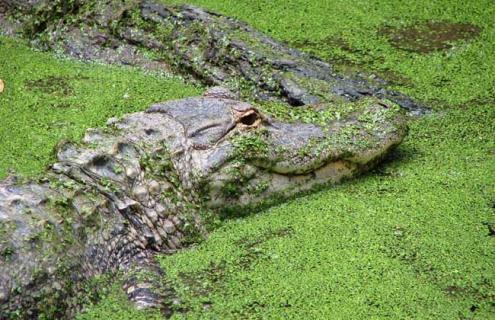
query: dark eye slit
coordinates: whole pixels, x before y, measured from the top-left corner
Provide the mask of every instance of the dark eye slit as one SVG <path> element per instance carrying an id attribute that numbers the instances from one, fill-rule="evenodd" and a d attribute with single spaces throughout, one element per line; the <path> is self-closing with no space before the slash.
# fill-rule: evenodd
<path id="1" fill-rule="evenodd" d="M 258 115 L 255 113 L 251 113 L 242 117 L 241 116 L 240 122 L 245 125 L 247 125 L 249 126 L 254 124 L 258 118 Z"/>

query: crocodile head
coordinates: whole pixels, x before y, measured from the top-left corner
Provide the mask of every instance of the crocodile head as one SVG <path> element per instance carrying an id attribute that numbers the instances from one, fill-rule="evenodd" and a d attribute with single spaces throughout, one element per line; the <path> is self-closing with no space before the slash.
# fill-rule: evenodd
<path id="1" fill-rule="evenodd" d="M 147 113 L 163 113 L 179 125 L 181 133 L 175 137 L 171 145 L 175 166 L 186 184 L 192 184 L 199 190 L 210 208 L 230 209 L 259 204 L 271 199 L 291 196 L 319 185 L 338 182 L 368 169 L 390 150 L 401 142 L 406 133 L 406 126 L 399 107 L 372 98 L 356 103 L 320 106 L 318 111 L 310 111 L 316 123 L 303 123 L 295 121 L 281 121 L 271 117 L 252 104 L 235 100 L 227 91 L 216 88 L 208 90 L 203 97 L 191 98 L 153 105 Z"/>

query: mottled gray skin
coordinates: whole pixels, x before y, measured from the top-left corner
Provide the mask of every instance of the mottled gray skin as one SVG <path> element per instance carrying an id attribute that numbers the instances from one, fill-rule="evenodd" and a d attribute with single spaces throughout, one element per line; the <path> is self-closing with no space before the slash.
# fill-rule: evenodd
<path id="1" fill-rule="evenodd" d="M 275 198 L 289 197 L 320 184 L 335 183 L 368 169 L 403 139 L 407 129 L 398 108 L 372 99 L 358 107 L 349 105 L 350 111 L 322 126 L 298 123 L 284 123 L 270 118 L 248 103 L 233 100 L 230 92 L 221 88 L 212 88 L 202 97 L 189 98 L 154 105 L 146 111 L 130 114 L 120 119 L 110 119 L 106 129 L 90 129 L 81 143 L 62 142 L 57 147 L 57 161 L 41 180 L 20 182 L 11 177 L 0 184 L 0 318 L 35 318 L 42 315 L 51 318 L 71 318 L 80 307 L 83 297 L 92 290 L 87 281 L 98 275 L 121 271 L 127 279 L 123 288 L 138 308 L 157 307 L 170 314 L 176 301 L 172 290 L 167 286 L 165 274 L 153 260 L 154 253 L 172 253 L 205 237 L 213 219 Z"/>
<path id="2" fill-rule="evenodd" d="M 372 83 L 362 77 L 338 74 L 330 64 L 277 41 L 239 21 L 213 12 L 189 5 L 174 5 L 145 0 L 53 0 L 19 0 L 16 5 L 6 5 L 6 11 L 11 13 L 9 19 L 2 19 L 0 12 L 0 29 L 9 30 L 15 25 L 33 40 L 33 45 L 45 49 L 50 49 L 85 60 L 94 60 L 139 66 L 148 70 L 175 71 L 210 86 L 214 85 L 227 87 L 249 100 L 281 100 L 294 106 L 309 105 L 323 102 L 354 101 L 371 96 L 388 99 L 415 113 L 423 113 L 427 110 L 419 103 L 400 93 L 386 88 L 387 82 L 378 79 Z"/>

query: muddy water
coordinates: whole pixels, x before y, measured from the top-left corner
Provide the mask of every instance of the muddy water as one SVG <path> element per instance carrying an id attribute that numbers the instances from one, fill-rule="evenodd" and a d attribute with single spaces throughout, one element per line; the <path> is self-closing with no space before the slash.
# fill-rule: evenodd
<path id="1" fill-rule="evenodd" d="M 425 22 L 427 23 L 413 25 L 405 27 L 395 27 L 387 26 L 383 27 L 379 30 L 379 34 L 385 36 L 392 45 L 397 48 L 408 51 L 420 53 L 430 53 L 436 51 L 449 49 L 453 47 L 456 42 L 469 40 L 477 37 L 481 32 L 481 28 L 475 25 L 464 23 L 432 22 Z"/>

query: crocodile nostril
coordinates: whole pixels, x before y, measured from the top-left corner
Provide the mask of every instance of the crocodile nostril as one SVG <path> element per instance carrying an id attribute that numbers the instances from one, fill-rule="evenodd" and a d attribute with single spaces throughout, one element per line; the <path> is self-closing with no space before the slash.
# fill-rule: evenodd
<path id="1" fill-rule="evenodd" d="M 258 118 L 258 116 L 257 114 L 253 112 L 254 113 L 250 113 L 242 117 L 241 116 L 240 122 L 245 125 L 249 126 L 254 125 Z"/>

